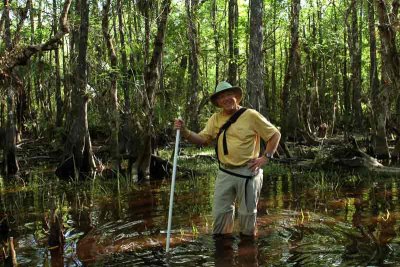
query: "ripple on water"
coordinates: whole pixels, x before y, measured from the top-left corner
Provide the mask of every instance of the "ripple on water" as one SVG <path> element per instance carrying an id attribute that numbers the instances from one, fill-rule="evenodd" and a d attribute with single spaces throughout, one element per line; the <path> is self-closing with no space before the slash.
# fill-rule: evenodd
<path id="1" fill-rule="evenodd" d="M 164 249 L 160 244 L 154 249 L 128 252 L 115 254 L 104 260 L 104 264 L 108 266 L 121 266 L 125 263 L 128 266 L 183 266 L 187 267 L 194 266 L 214 266 L 213 255 L 213 244 L 209 241 L 212 239 L 209 235 L 207 238 L 200 238 L 196 240 L 180 244 L 178 246 L 171 248 L 170 252 L 167 256 Z"/>

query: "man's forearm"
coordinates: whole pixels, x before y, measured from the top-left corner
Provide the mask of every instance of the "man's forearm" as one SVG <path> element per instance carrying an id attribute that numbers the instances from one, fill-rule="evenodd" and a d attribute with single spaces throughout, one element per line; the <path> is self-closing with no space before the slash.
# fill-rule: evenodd
<path id="1" fill-rule="evenodd" d="M 185 139 L 194 144 L 199 145 L 204 145 L 206 142 L 206 140 L 202 137 L 196 133 L 186 129 L 183 132 L 182 130 L 182 135 Z"/>
<path id="2" fill-rule="evenodd" d="M 277 149 L 281 136 L 282 135 L 278 132 L 277 132 L 268 140 L 264 155 L 265 154 L 269 154 L 270 156 L 274 156 L 273 155 Z"/>

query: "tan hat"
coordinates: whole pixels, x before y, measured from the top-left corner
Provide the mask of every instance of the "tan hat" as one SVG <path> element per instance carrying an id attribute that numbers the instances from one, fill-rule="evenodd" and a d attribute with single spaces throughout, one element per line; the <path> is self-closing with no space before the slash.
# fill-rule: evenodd
<path id="1" fill-rule="evenodd" d="M 210 96 L 210 100 L 214 106 L 220 107 L 217 103 L 217 99 L 219 95 L 223 92 L 227 91 L 231 91 L 235 92 L 238 96 L 237 100 L 238 100 L 239 103 L 242 99 L 242 90 L 241 88 L 237 86 L 232 86 L 230 83 L 223 81 L 216 86 L 214 93 Z"/>

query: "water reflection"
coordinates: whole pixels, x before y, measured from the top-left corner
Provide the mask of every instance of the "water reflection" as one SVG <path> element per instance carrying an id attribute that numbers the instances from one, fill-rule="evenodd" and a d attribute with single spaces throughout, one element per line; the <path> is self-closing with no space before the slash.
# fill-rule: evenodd
<path id="1" fill-rule="evenodd" d="M 241 236 L 237 238 L 230 235 L 219 235 L 214 237 L 215 246 L 214 257 L 214 262 L 216 267 L 225 267 L 240 266 L 257 267 L 259 266 L 258 261 L 258 249 L 257 240 L 254 238 Z"/>
<path id="2" fill-rule="evenodd" d="M 257 267 L 259 266 L 258 261 L 258 248 L 256 240 L 252 238 L 242 238 L 238 245 L 238 266 L 242 266 Z"/>
<path id="3" fill-rule="evenodd" d="M 51 249 L 50 251 L 51 261 L 50 263 L 52 267 L 63 267 L 64 265 L 63 249 L 59 248 L 55 248 L 57 249 Z"/>
<path id="4" fill-rule="evenodd" d="M 214 237 L 215 243 L 215 265 L 219 267 L 226 267 L 233 266 L 234 264 L 234 239 L 231 235 L 226 236 L 222 235 L 219 235 Z"/>
<path id="5" fill-rule="evenodd" d="M 338 186 L 339 181 L 325 177 L 311 178 L 306 175 L 287 174 L 275 177 L 265 177 L 259 205 L 258 218 L 259 236 L 254 240 L 248 240 L 236 235 L 226 238 L 214 239 L 211 235 L 211 211 L 213 179 L 202 177 L 195 180 L 178 179 L 175 199 L 172 241 L 172 252 L 168 260 L 164 251 L 165 243 L 170 181 L 161 181 L 130 187 L 122 184 L 119 188 L 114 181 L 95 180 L 80 184 L 57 181 L 51 176 L 48 183 L 38 176 L 31 176 L 25 185 L 14 182 L 6 182 L 0 185 L 0 213 L 4 225 L 0 223 L 0 235 L 5 241 L 9 237 L 14 237 L 15 249 L 19 266 L 68 266 L 95 265 L 118 266 L 121 262 L 133 266 L 278 266 L 284 265 L 313 266 L 338 266 L 395 265 L 400 262 L 399 214 L 400 210 L 399 185 L 396 179 L 366 179 L 351 186 Z M 61 250 L 51 250 L 48 244 L 49 236 L 45 218 L 50 214 L 50 205 L 52 198 L 56 203 L 64 229 L 65 242 Z M 6 224 L 7 230 L 2 231 Z"/>

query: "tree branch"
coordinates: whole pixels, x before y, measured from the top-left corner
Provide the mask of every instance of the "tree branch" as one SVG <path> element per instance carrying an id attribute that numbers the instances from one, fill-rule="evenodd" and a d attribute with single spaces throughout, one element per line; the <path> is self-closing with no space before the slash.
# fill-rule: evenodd
<path id="1" fill-rule="evenodd" d="M 32 0 L 27 0 L 26 5 L 21 14 L 20 20 L 17 26 L 15 33 L 14 39 L 12 40 L 12 44 L 11 49 L 19 42 L 20 38 L 20 32 L 24 22 L 27 17 L 28 12 L 29 8 L 32 4 Z M 32 17 L 32 14 L 31 15 Z"/>
<path id="2" fill-rule="evenodd" d="M 67 16 L 72 0 L 67 0 L 64 4 L 63 11 L 60 17 L 60 24 L 59 31 L 51 38 L 45 42 L 40 44 L 35 45 L 31 45 L 24 47 L 20 48 L 16 47 L 10 51 L 6 53 L 0 57 L 0 78 L 3 77 L 8 76 L 7 73 L 10 73 L 14 67 L 21 65 L 25 65 L 33 55 L 39 52 L 52 50 L 56 48 L 58 44 L 61 40 L 63 36 L 69 32 L 69 28 Z"/>

